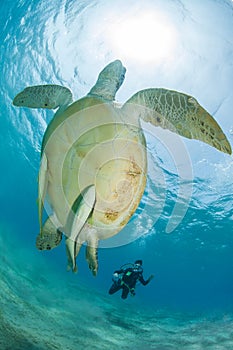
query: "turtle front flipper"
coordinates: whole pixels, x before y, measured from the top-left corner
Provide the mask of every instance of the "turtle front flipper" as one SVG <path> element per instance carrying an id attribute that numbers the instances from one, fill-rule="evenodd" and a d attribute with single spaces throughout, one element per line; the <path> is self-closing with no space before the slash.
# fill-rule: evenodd
<path id="1" fill-rule="evenodd" d="M 75 201 L 68 216 L 66 225 L 65 230 L 67 236 L 66 241 L 66 250 L 68 261 L 68 271 L 71 267 L 73 272 L 77 272 L 76 260 L 79 250 L 81 246 L 78 242 L 78 237 L 81 231 L 92 211 L 94 206 L 96 197 L 95 192 L 95 187 L 96 186 L 92 185 L 85 188 L 80 194 Z"/>
<path id="2" fill-rule="evenodd" d="M 36 86 L 31 86 L 24 89 L 23 91 L 16 95 L 13 101 L 13 105 L 16 106 L 21 107 L 36 108 L 55 109 L 58 107 L 63 107 L 63 109 L 67 107 L 71 102 L 72 104 L 73 99 L 71 91 L 67 88 L 59 85 L 38 85 Z"/>
<path id="3" fill-rule="evenodd" d="M 62 232 L 56 227 L 58 226 L 54 224 L 55 220 L 56 220 L 54 216 L 50 216 L 46 221 L 44 225 L 43 226 L 41 231 L 37 237 L 36 242 L 36 246 L 38 250 L 50 250 L 56 247 L 60 244 L 62 237 Z"/>
<path id="4" fill-rule="evenodd" d="M 218 124 L 210 114 L 191 96 L 175 91 L 158 88 L 153 88 L 140 91 L 135 94 L 122 107 L 128 116 L 130 113 L 137 117 L 141 117 L 145 122 L 149 122 L 156 126 L 159 126 L 165 129 L 167 129 L 187 138 L 200 140 L 214 147 L 223 152 L 230 154 L 232 153 L 231 147 L 225 135 Z"/>
<path id="5" fill-rule="evenodd" d="M 43 154 L 40 167 L 38 181 L 38 212 L 39 220 L 40 232 L 42 235 L 42 218 L 44 203 L 45 196 L 47 191 L 48 181 L 47 162 L 47 158 L 45 154 Z"/>

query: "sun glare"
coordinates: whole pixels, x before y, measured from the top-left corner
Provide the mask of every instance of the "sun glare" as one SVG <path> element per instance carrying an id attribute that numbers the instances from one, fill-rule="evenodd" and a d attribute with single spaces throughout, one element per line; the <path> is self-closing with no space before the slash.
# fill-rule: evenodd
<path id="1" fill-rule="evenodd" d="M 113 49 L 122 57 L 127 58 L 133 58 L 139 61 L 144 62 L 156 61 L 158 62 L 170 56 L 174 49 L 176 42 L 176 29 L 169 23 L 167 19 L 159 15 L 144 14 L 137 18 L 133 18 L 121 21 L 117 25 L 112 27 L 111 34 L 112 43 L 114 47 Z"/>

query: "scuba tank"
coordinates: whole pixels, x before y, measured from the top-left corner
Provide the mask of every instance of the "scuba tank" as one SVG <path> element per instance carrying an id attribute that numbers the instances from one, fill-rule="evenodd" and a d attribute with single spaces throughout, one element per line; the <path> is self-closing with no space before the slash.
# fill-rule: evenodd
<path id="1" fill-rule="evenodd" d="M 128 268 L 133 268 L 134 264 L 132 263 L 127 263 L 123 264 L 120 268 L 120 269 L 125 270 Z"/>
<path id="2" fill-rule="evenodd" d="M 120 268 L 120 270 L 123 270 L 123 272 L 119 274 L 117 273 L 113 273 L 112 277 L 112 281 L 116 284 L 120 284 L 123 283 L 122 279 L 124 275 L 125 274 L 127 275 L 125 276 L 129 276 L 134 272 L 143 272 L 143 270 L 141 266 L 139 266 L 135 267 L 135 264 L 131 263 L 124 263 Z M 125 271 L 130 268 L 133 271 L 128 271 L 125 273 Z M 137 281 L 137 284 L 141 282 Z"/>
<path id="3" fill-rule="evenodd" d="M 121 269 L 125 270 L 129 268 L 132 268 L 133 271 L 142 272 L 143 272 L 143 268 L 140 266 L 135 267 L 135 264 L 133 263 L 127 263 L 123 265 L 122 264 Z"/>
<path id="4" fill-rule="evenodd" d="M 112 281 L 117 284 L 120 284 L 122 280 L 122 278 L 124 274 L 126 269 L 131 268 L 133 269 L 134 264 L 132 263 L 127 263 L 123 264 L 120 268 L 120 270 L 123 270 L 123 272 L 119 274 L 117 273 L 113 273 L 112 277 Z"/>

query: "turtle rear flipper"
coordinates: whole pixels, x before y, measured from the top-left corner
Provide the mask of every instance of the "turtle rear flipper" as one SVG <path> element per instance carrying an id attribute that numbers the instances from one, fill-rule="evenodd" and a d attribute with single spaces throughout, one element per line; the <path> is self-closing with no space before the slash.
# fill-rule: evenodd
<path id="1" fill-rule="evenodd" d="M 91 238 L 89 238 L 87 242 L 86 253 L 86 258 L 89 268 L 92 272 L 92 273 L 95 277 L 97 275 L 98 265 L 98 240 L 94 234 Z"/>
<path id="2" fill-rule="evenodd" d="M 78 270 L 76 262 L 76 258 L 79 252 L 82 245 L 79 243 L 75 242 L 72 240 L 68 238 L 66 240 L 66 247 L 67 263 L 67 271 L 73 270 L 72 271 L 76 274 Z M 73 253 L 74 251 L 74 255 Z"/>
<path id="3" fill-rule="evenodd" d="M 66 240 L 66 252 L 68 260 L 68 271 L 71 267 L 73 272 L 77 272 L 76 258 L 81 246 L 78 242 L 78 237 L 82 230 L 82 229 L 91 213 L 93 209 L 95 202 L 96 197 L 95 192 L 95 187 L 96 186 L 92 185 L 85 188 L 76 199 L 68 216 L 65 231 L 69 235 Z"/>
<path id="4" fill-rule="evenodd" d="M 50 250 L 56 247 L 60 244 L 62 237 L 62 233 L 54 224 L 53 216 L 50 216 L 46 221 L 42 228 L 42 229 L 41 233 L 37 236 L 36 242 L 36 246 L 38 250 Z"/>

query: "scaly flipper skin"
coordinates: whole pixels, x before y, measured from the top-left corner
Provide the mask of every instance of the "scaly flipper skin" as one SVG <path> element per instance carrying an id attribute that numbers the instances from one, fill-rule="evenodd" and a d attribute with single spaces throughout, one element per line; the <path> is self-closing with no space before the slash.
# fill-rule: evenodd
<path id="1" fill-rule="evenodd" d="M 126 114 L 133 113 L 145 121 L 157 126 L 167 129 L 187 138 L 200 140 L 214 147 L 219 150 L 228 154 L 232 153 L 231 147 L 225 135 L 215 120 L 193 97 L 176 91 L 158 88 L 152 88 L 140 91 L 131 97 L 124 105 L 122 109 Z"/>
<path id="2" fill-rule="evenodd" d="M 56 219 L 52 217 L 49 217 L 43 226 L 42 230 L 37 237 L 36 242 L 36 247 L 40 250 L 50 250 L 56 247 L 60 244 L 62 237 L 62 232 L 54 225 L 54 221 L 56 221 Z"/>
<path id="3" fill-rule="evenodd" d="M 36 86 L 31 86 L 24 89 L 23 91 L 16 95 L 13 101 L 13 105 L 19 107 L 21 106 L 31 108 L 36 108 L 55 109 L 58 107 L 64 106 L 67 107 L 73 100 L 71 91 L 67 88 L 59 85 L 38 85 Z"/>

